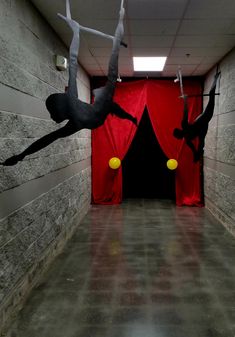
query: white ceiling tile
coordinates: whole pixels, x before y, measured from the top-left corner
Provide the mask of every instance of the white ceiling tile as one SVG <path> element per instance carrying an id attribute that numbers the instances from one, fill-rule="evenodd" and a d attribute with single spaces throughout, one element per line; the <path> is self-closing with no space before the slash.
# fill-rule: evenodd
<path id="1" fill-rule="evenodd" d="M 131 69 L 126 69 L 125 72 L 121 70 L 120 72 L 120 76 L 122 80 L 122 77 L 133 77 L 134 75 L 134 71 L 130 70 Z"/>
<path id="2" fill-rule="evenodd" d="M 235 19 L 233 19 L 233 21 L 230 26 L 229 26 L 227 31 L 224 33 L 229 34 L 235 34 Z"/>
<path id="3" fill-rule="evenodd" d="M 172 35 L 176 34 L 180 21 L 178 20 L 129 20 L 129 21 L 130 34 L 137 35 Z"/>
<path id="4" fill-rule="evenodd" d="M 182 73 L 183 76 L 187 75 L 188 76 L 190 74 L 196 69 L 197 65 L 196 64 L 192 64 L 190 65 L 181 65 L 181 69 Z M 164 68 L 164 72 L 174 72 L 175 75 L 178 69 L 177 65 L 166 65 Z"/>
<path id="5" fill-rule="evenodd" d="M 107 71 L 107 65 L 103 64 L 103 66 L 101 63 L 100 68 L 102 71 L 104 76 L 107 76 L 108 71 L 107 73 L 108 69 Z"/>
<path id="6" fill-rule="evenodd" d="M 128 45 L 127 49 L 121 47 L 119 61 L 119 68 L 127 74 L 132 74 L 132 56 L 168 56 L 167 65 L 177 66 L 178 64 L 190 66 L 194 75 L 207 71 L 208 67 L 219 62 L 232 48 L 235 44 L 235 0 L 126 0 L 125 32 L 124 40 Z M 113 35 L 117 24 L 119 15 L 120 0 L 70 0 L 72 17 L 84 26 L 102 31 L 105 33 Z M 103 76 L 107 73 L 107 66 L 112 48 L 112 41 L 91 34 L 81 33 L 79 56 L 79 62 L 92 74 Z M 65 0 L 50 0 L 50 6 L 47 0 L 31 0 L 68 47 L 71 41 L 72 33 L 65 23 L 57 17 L 57 12 L 65 14 Z M 169 74 L 173 70 L 166 70 L 158 75 Z M 196 63 L 198 70 L 194 69 Z M 187 68 L 188 75 L 191 71 Z M 102 57 L 103 63 L 99 63 Z M 190 57 L 185 56 L 190 53 Z"/>
<path id="7" fill-rule="evenodd" d="M 128 17 L 131 19 L 177 19 L 182 17 L 187 1 L 188 0 L 132 0 L 128 0 L 128 4 L 127 8 L 128 12 Z"/>
<path id="8" fill-rule="evenodd" d="M 163 71 L 162 73 L 162 77 L 175 77 L 176 74 L 175 71 Z"/>
<path id="9" fill-rule="evenodd" d="M 113 35 L 115 32 L 116 27 L 118 22 L 118 20 L 102 19 L 96 20 L 98 19 L 85 18 L 83 17 L 80 21 L 79 19 L 79 23 L 84 26 L 90 28 L 100 31 L 107 34 Z M 126 27 L 125 25 L 125 29 L 126 31 Z"/>
<path id="10" fill-rule="evenodd" d="M 86 69 L 90 68 L 94 69 L 99 68 L 97 64 L 97 62 L 91 64 L 83 62 L 81 62 L 79 61 L 81 66 L 85 69 L 88 70 Z"/>
<path id="11" fill-rule="evenodd" d="M 199 70 L 195 70 L 192 74 L 191 76 L 203 76 L 210 70 L 203 70 L 197 69 Z"/>
<path id="12" fill-rule="evenodd" d="M 149 46 L 154 47 L 170 47 L 172 44 L 174 40 L 174 36 L 157 36 L 159 35 L 151 36 L 139 36 L 133 35 L 135 36 L 131 36 L 132 46 L 135 47 L 142 47 L 148 48 Z"/>
<path id="13" fill-rule="evenodd" d="M 101 71 L 101 70 L 100 66 L 96 64 L 97 65 L 88 65 L 84 67 L 88 72 L 89 70 L 89 73 L 92 73 L 96 71 Z"/>
<path id="14" fill-rule="evenodd" d="M 175 40 L 174 46 L 177 48 L 190 47 L 213 47 L 217 38 L 216 36 L 200 35 L 178 35 Z"/>
<path id="15" fill-rule="evenodd" d="M 217 35 L 217 36 L 214 42 L 214 47 L 223 47 L 231 49 L 235 46 L 235 35 Z"/>
<path id="16" fill-rule="evenodd" d="M 200 65 L 193 71 L 192 75 L 197 76 L 203 75 L 207 73 L 214 65 L 215 64 L 203 64 L 205 65 Z"/>
<path id="17" fill-rule="evenodd" d="M 85 52 L 81 52 L 79 55 L 78 59 L 80 60 L 78 61 L 83 61 L 83 60 L 91 64 L 94 63 L 95 58 L 93 58 L 95 57 L 86 51 Z"/>
<path id="18" fill-rule="evenodd" d="M 79 58 L 79 61 L 84 67 L 89 66 L 91 67 L 92 65 L 93 67 L 97 66 L 97 63 L 95 59 L 93 57 L 91 61 L 90 59 L 88 60 L 84 58 L 80 60 Z"/>
<path id="19" fill-rule="evenodd" d="M 197 47 L 199 48 L 186 47 L 184 48 L 173 48 L 171 52 L 170 56 L 183 56 L 187 54 L 188 54 L 193 57 L 198 56 L 204 57 L 207 56 L 217 56 L 222 58 L 225 53 L 226 53 L 224 49 L 217 47 L 205 48 Z"/>
<path id="20" fill-rule="evenodd" d="M 89 75 L 94 76 L 100 76 L 102 77 L 107 75 L 102 71 L 104 70 L 92 69 L 88 69 L 90 68 L 86 69 L 86 71 L 87 71 Z"/>
<path id="21" fill-rule="evenodd" d="M 109 55 L 111 55 L 112 48 L 105 48 L 94 47 L 96 48 L 90 47 L 90 51 L 92 55 L 97 56 L 95 57 L 104 56 L 109 57 Z M 119 57 L 119 58 L 124 57 L 129 57 L 130 53 L 130 50 L 131 49 L 122 47 L 120 50 Z"/>
<path id="22" fill-rule="evenodd" d="M 112 48 L 112 41 L 111 39 L 107 39 L 102 37 L 89 34 L 84 32 L 83 34 L 82 32 L 82 38 L 86 41 L 87 45 L 87 46 L 92 47 L 99 47 L 104 48 L 104 47 L 108 48 Z"/>
<path id="23" fill-rule="evenodd" d="M 124 66 L 121 66 L 119 70 L 120 77 L 121 76 L 124 74 L 128 74 L 126 73 L 130 74 L 132 73 L 133 75 L 134 71 L 133 66 L 128 67 Z"/>
<path id="24" fill-rule="evenodd" d="M 80 18 L 101 19 L 118 19 L 119 12 L 120 6 L 120 0 L 114 0 L 110 1 L 104 0 L 95 0 L 97 1 L 91 0 L 72 0 L 70 1 L 71 5 L 71 12 L 74 19 L 76 20 Z M 57 0 L 50 0 L 50 7 L 52 1 L 54 2 Z M 42 0 L 38 0 L 36 1 L 40 1 Z"/>
<path id="25" fill-rule="evenodd" d="M 119 64 L 124 65 L 124 66 L 131 65 L 133 64 L 133 60 L 132 57 L 127 57 L 129 58 L 124 57 L 120 57 L 119 60 Z"/>
<path id="26" fill-rule="evenodd" d="M 180 28 L 178 32 L 179 35 L 203 35 L 201 34 L 209 35 L 226 34 L 231 26 L 234 20 L 232 19 L 210 19 L 206 18 L 208 19 L 191 19 L 193 20 L 187 19 L 182 21 Z"/>
<path id="27" fill-rule="evenodd" d="M 226 18 L 224 19 L 230 18 L 234 18 L 235 16 L 235 1 L 233 0 L 193 0 L 189 2 L 189 4 L 188 8 L 185 14 L 185 18 L 197 18 L 195 19 L 204 18 L 206 19 L 211 18 L 221 18 L 219 19 Z"/>
<path id="28" fill-rule="evenodd" d="M 166 63 L 166 65 L 180 65 L 195 64 L 199 64 L 203 59 L 203 57 L 197 56 L 191 57 L 193 56 L 188 57 L 185 55 L 186 56 L 176 57 L 168 57 Z"/>
<path id="29" fill-rule="evenodd" d="M 203 57 L 202 61 L 200 62 L 201 66 L 203 64 L 214 64 L 214 65 L 219 62 L 221 58 L 219 57 L 221 56 L 216 56 L 217 55 L 213 56 L 207 56 Z"/>
<path id="30" fill-rule="evenodd" d="M 97 63 L 101 65 L 105 65 L 108 66 L 110 58 L 105 56 L 103 57 L 96 57 L 96 59 Z M 125 66 L 130 65 L 132 65 L 132 58 L 119 58 L 119 66 L 120 64 Z"/>
<path id="31" fill-rule="evenodd" d="M 78 59 L 81 61 L 81 60 L 85 60 L 90 63 L 94 63 L 94 57 L 93 55 L 87 47 L 87 45 L 86 44 L 82 44 L 82 46 L 79 51 Z"/>
<path id="32" fill-rule="evenodd" d="M 105 72 L 106 75 L 108 72 L 108 60 L 106 60 L 102 58 L 103 59 L 98 58 L 97 61 L 97 63 L 101 69 L 102 68 Z"/>

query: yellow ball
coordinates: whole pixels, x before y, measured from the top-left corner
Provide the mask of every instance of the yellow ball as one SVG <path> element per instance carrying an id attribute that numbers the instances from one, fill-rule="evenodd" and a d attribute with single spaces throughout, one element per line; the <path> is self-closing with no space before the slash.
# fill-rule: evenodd
<path id="1" fill-rule="evenodd" d="M 177 160 L 173 159 L 169 159 L 167 162 L 167 165 L 168 169 L 173 170 L 175 170 L 177 168 L 178 164 Z"/>
<path id="2" fill-rule="evenodd" d="M 114 157 L 110 159 L 109 162 L 109 167 L 112 169 L 117 169 L 119 168 L 121 164 L 121 160 L 117 157 Z"/>

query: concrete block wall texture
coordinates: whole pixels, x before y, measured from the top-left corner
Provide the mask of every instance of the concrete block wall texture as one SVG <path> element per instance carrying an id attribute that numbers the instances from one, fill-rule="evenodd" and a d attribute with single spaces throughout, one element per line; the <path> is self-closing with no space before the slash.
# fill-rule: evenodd
<path id="1" fill-rule="evenodd" d="M 26 158 L 15 166 L 11 167 L 0 167 L 0 327 L 4 327 L 15 312 L 19 309 L 28 293 L 40 275 L 54 257 L 62 248 L 90 207 L 91 181 L 90 177 L 91 169 L 90 159 L 91 151 L 89 130 L 83 130 L 67 138 L 59 140 L 42 150 Z M 68 78 L 68 71 L 60 72 L 55 69 L 54 58 L 56 54 L 68 57 L 68 50 L 32 4 L 27 0 L 1 0 L 0 5 L 0 156 L 0 161 L 20 152 L 37 139 L 61 126 L 59 126 L 51 120 L 44 104 L 46 98 L 52 93 L 64 91 Z M 78 76 L 79 98 L 86 102 L 90 102 L 90 83 L 88 77 L 80 66 Z"/>
<path id="2" fill-rule="evenodd" d="M 216 104 L 213 119 L 210 121 L 208 133 L 206 137 L 204 160 L 204 171 L 205 199 L 206 207 L 210 209 L 216 217 L 218 217 L 227 228 L 231 232 L 235 235 L 235 48 L 220 62 L 219 67 L 221 71 L 221 77 L 216 90 L 220 95 L 216 97 Z M 215 67 L 208 75 L 205 82 L 205 92 L 208 92 L 216 71 Z"/>

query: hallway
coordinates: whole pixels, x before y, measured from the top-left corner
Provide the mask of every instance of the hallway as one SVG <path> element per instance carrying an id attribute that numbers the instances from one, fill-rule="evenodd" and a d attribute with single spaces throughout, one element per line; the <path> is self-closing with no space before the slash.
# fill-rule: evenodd
<path id="1" fill-rule="evenodd" d="M 54 262 L 40 284 L 32 293 L 25 306 L 12 326 L 9 336 L 14 337 L 220 337 L 235 337 L 235 239 L 205 208 L 176 207 L 172 201 L 151 199 L 128 199 L 120 205 L 110 206 L 93 206 L 82 222 L 62 253 Z"/>

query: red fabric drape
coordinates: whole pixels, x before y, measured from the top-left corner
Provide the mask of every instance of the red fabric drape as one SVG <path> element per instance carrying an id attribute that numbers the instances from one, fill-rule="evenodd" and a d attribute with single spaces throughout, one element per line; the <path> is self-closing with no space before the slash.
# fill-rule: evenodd
<path id="1" fill-rule="evenodd" d="M 179 89 L 178 85 L 173 85 L 171 81 L 166 80 L 162 81 L 149 81 L 147 84 L 147 106 L 150 118 L 155 134 L 162 149 L 167 157 L 176 159 L 178 162 L 178 167 L 176 171 L 176 201 L 177 205 L 190 205 L 201 206 L 200 171 L 200 165 L 193 162 L 193 155 L 191 149 L 186 145 L 184 140 L 179 140 L 173 137 L 173 131 L 175 127 L 181 128 L 181 122 L 183 114 L 183 100 L 179 98 Z M 201 107 L 200 100 L 195 98 L 189 98 L 189 121 L 193 121 L 195 117 L 201 113 Z M 200 94 L 201 88 L 200 83 L 186 80 L 184 82 L 184 90 L 188 95 L 193 94 Z"/>
<path id="2" fill-rule="evenodd" d="M 122 202 L 122 169 L 114 170 L 110 169 L 108 165 L 109 158 L 116 157 L 123 159 L 131 143 L 137 128 L 132 122 L 124 119 L 123 120 L 115 116 L 108 115 L 108 116 L 104 124 L 100 127 L 92 131 L 92 199 L 94 203 L 101 204 L 114 204 Z M 118 103 L 123 109 L 132 115 L 137 117 L 138 121 L 140 120 L 145 106 L 146 98 L 146 86 L 143 81 L 137 81 L 137 82 L 118 84 L 115 92 L 114 101 Z"/>
<path id="3" fill-rule="evenodd" d="M 133 82 L 119 83 L 116 89 L 114 99 L 123 109 L 140 120 L 144 110 L 145 106 L 147 106 L 153 128 L 160 145 L 168 158 L 174 158 L 178 160 L 178 167 L 176 171 L 176 204 L 180 206 L 185 205 L 201 206 L 200 177 L 200 169 L 199 164 L 193 163 L 193 157 L 191 151 L 185 144 L 183 140 L 178 140 L 172 135 L 174 127 L 180 127 L 183 113 L 183 102 L 179 97 L 179 86 L 168 80 L 142 80 Z M 114 204 L 122 202 L 122 169 L 114 170 L 109 168 L 108 163 L 109 159 L 116 156 L 122 160 L 127 152 L 136 131 L 135 125 L 127 120 L 122 120 L 115 116 L 109 115 L 104 124 L 100 127 L 92 131 L 92 202 L 98 204 Z M 194 98 L 189 100 L 189 106 L 190 110 L 189 115 L 191 120 L 201 112 L 201 107 L 200 100 Z M 196 94 L 200 93 L 200 83 L 197 81 L 190 81 L 184 80 L 185 93 L 190 94 Z"/>

